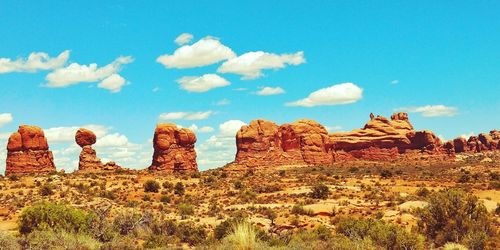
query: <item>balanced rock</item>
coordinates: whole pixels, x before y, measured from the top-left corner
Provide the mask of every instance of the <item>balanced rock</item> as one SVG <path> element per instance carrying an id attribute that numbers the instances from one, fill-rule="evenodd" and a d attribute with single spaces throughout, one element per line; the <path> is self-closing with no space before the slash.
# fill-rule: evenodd
<path id="1" fill-rule="evenodd" d="M 50 150 L 46 139 L 43 130 L 37 126 L 21 125 L 16 133 L 15 131 L 9 138 L 7 146 L 6 175 L 15 174 L 44 173 L 52 172 L 56 170 L 54 165 L 52 152 Z"/>
<path id="2" fill-rule="evenodd" d="M 87 129 L 81 128 L 75 133 L 75 140 L 78 145 L 82 147 L 82 150 L 79 157 L 79 164 L 78 171 L 97 171 L 103 169 L 103 165 L 100 159 L 97 157 L 96 152 L 91 146 L 96 142 L 96 135 L 91 131 Z"/>
<path id="3" fill-rule="evenodd" d="M 196 153 L 194 147 L 197 139 L 194 133 L 190 130 L 186 128 L 178 128 L 176 124 L 166 123 L 164 124 L 158 124 L 155 130 L 153 141 L 154 152 L 151 166 L 147 169 L 152 170 L 156 170 L 163 171 L 161 170 L 174 171 L 198 171 L 196 160 Z"/>

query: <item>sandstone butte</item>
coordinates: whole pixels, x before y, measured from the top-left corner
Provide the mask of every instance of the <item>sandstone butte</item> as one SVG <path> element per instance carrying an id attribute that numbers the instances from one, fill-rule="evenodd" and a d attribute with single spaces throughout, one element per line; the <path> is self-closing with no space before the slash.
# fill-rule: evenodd
<path id="1" fill-rule="evenodd" d="M 6 171 L 5 175 L 32 173 L 45 173 L 52 172 L 56 170 L 53 160 L 53 156 L 49 148 L 46 138 L 42 129 L 35 126 L 21 125 L 16 133 L 15 131 L 9 138 L 7 146 Z"/>
<path id="2" fill-rule="evenodd" d="M 250 167 L 280 165 L 293 165 L 298 164 L 315 165 L 330 164 L 337 161 L 356 160 L 386 161 L 415 156 L 426 156 L 440 158 L 452 158 L 455 153 L 472 151 L 476 152 L 499 149 L 499 141 L 500 133 L 494 130 L 487 134 L 481 134 L 477 137 L 473 136 L 467 140 L 460 138 L 444 143 L 432 132 L 427 130 L 416 131 L 408 119 L 408 113 L 394 113 L 390 119 L 370 114 L 370 119 L 363 128 L 348 132 L 328 133 L 323 126 L 312 120 L 300 120 L 288 124 L 278 125 L 273 122 L 264 120 L 255 120 L 244 126 L 237 132 L 236 139 L 237 152 L 233 166 L 246 166 Z"/>
<path id="3" fill-rule="evenodd" d="M 79 162 L 78 171 L 91 171 L 114 170 L 121 169 L 121 167 L 117 165 L 113 162 L 109 162 L 104 165 L 98 157 L 97 158 L 96 151 L 91 146 L 96 143 L 96 136 L 93 132 L 89 130 L 84 128 L 80 128 L 75 135 L 75 141 L 82 149 L 79 158 Z"/>
<path id="4" fill-rule="evenodd" d="M 147 169 L 155 171 L 198 171 L 196 159 L 196 153 L 194 147 L 197 139 L 194 133 L 190 130 L 186 128 L 178 128 L 177 125 L 169 123 L 165 123 L 163 124 L 158 124 L 155 130 L 153 141 L 154 152 L 151 166 Z"/>

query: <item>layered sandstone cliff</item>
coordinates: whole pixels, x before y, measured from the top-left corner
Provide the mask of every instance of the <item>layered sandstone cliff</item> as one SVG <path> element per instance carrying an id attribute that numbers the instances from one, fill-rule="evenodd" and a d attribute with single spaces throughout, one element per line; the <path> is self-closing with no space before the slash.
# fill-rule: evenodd
<path id="1" fill-rule="evenodd" d="M 158 124 L 155 130 L 153 141 L 154 152 L 151 166 L 147 169 L 158 171 L 198 171 L 194 146 L 197 140 L 195 134 L 190 130 L 186 128 L 179 128 L 174 124 L 167 123 L 165 124 Z"/>
<path id="2" fill-rule="evenodd" d="M 79 158 L 79 165 L 78 170 L 83 171 L 90 171 L 101 170 L 103 167 L 101 160 L 97 157 L 96 152 L 91 146 L 96 143 L 96 135 L 92 131 L 82 128 L 80 128 L 75 135 L 75 140 L 78 145 L 82 148 Z"/>
<path id="3" fill-rule="evenodd" d="M 264 120 L 254 120 L 248 125 L 244 126 L 238 131 L 236 136 L 237 152 L 234 164 L 252 167 L 259 166 L 298 164 L 315 165 L 330 164 L 336 161 L 357 159 L 370 160 L 391 160 L 408 153 L 445 154 L 447 153 L 438 137 L 430 131 L 416 131 L 409 121 L 407 113 L 395 113 L 389 119 L 371 114 L 368 122 L 363 128 L 354 130 L 350 132 L 342 132 L 329 134 L 323 126 L 313 120 L 301 120 L 288 124 L 278 125 L 272 122 Z"/>
<path id="4" fill-rule="evenodd" d="M 448 143 L 453 144 L 453 150 L 455 153 L 470 152 L 480 152 L 487 151 L 500 150 L 500 131 L 493 130 L 488 133 L 481 133 L 477 136 L 473 135 L 467 139 L 463 137 L 458 137 Z"/>
<path id="5" fill-rule="evenodd" d="M 21 125 L 16 133 L 15 131 L 9 138 L 7 146 L 6 175 L 15 174 L 38 173 L 45 173 L 52 172 L 56 170 L 54 165 L 52 152 L 50 150 L 46 139 L 43 130 L 37 126 Z"/>

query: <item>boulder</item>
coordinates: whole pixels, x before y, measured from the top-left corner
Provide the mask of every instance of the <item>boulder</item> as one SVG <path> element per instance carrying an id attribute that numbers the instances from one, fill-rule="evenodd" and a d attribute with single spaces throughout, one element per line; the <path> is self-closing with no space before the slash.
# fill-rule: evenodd
<path id="1" fill-rule="evenodd" d="M 84 128 L 80 128 L 76 133 L 75 138 L 76 143 L 81 147 L 92 145 L 96 143 L 96 136 L 93 132 L 89 130 Z"/>
<path id="2" fill-rule="evenodd" d="M 166 123 L 164 124 L 158 124 L 155 130 L 153 141 L 154 152 L 152 162 L 148 169 L 156 171 L 198 171 L 196 160 L 196 153 L 194 147 L 197 139 L 194 133 L 190 130 L 186 128 L 178 128 L 176 124 Z"/>
<path id="3" fill-rule="evenodd" d="M 48 173 L 56 170 L 53 160 L 53 156 L 50 150 L 46 139 L 43 130 L 37 126 L 21 125 L 16 133 L 15 131 L 9 138 L 7 146 L 6 171 L 5 175 L 17 174 Z"/>

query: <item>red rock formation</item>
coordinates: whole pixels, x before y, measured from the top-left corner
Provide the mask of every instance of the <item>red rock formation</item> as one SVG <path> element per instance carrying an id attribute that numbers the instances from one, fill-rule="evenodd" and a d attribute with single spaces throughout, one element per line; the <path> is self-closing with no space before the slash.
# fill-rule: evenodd
<path id="1" fill-rule="evenodd" d="M 255 166 L 265 166 L 295 164 L 314 165 L 330 164 L 336 161 L 341 161 L 358 159 L 369 160 L 393 160 L 405 154 L 411 155 L 423 153 L 427 156 L 434 155 L 454 155 L 454 146 L 450 141 L 445 148 L 437 136 L 430 131 L 415 131 L 409 120 L 407 113 L 394 113 L 390 120 L 385 117 L 370 115 L 370 119 L 362 129 L 357 129 L 350 132 L 333 133 L 329 135 L 324 127 L 316 122 L 309 120 L 300 120 L 292 123 L 279 126 L 272 122 L 263 120 L 256 120 L 241 128 L 236 135 L 237 152 L 234 165 Z"/>
<path id="2" fill-rule="evenodd" d="M 8 141 L 7 148 L 8 152 L 6 162 L 6 175 L 15 174 L 44 173 L 52 172 L 56 170 L 54 165 L 52 152 L 47 149 L 49 149 L 47 141 L 41 128 L 35 126 L 21 125 L 18 130 L 11 135 Z"/>
<path id="3" fill-rule="evenodd" d="M 326 130 L 323 126 L 316 122 L 311 120 L 299 120 L 293 123 L 288 124 L 284 124 L 280 126 L 272 122 L 263 120 L 254 120 L 248 125 L 242 127 L 236 135 L 237 151 L 235 163 L 252 167 L 255 166 L 264 166 L 276 164 L 309 164 L 314 165 L 331 163 L 333 159 L 331 152 L 331 144 L 330 139 Z"/>
<path id="4" fill-rule="evenodd" d="M 462 137 L 458 137 L 453 140 L 453 144 L 455 153 L 461 153 L 465 152 L 469 150 L 466 139 Z"/>
<path id="5" fill-rule="evenodd" d="M 155 130 L 153 142 L 154 151 L 152 163 L 148 169 L 151 170 L 185 171 L 198 171 L 196 160 L 196 153 L 194 149 L 194 145 L 197 139 L 194 133 L 190 130 L 186 128 L 178 128 L 175 124 L 171 124 L 158 124 Z"/>
<path id="6" fill-rule="evenodd" d="M 95 171 L 102 170 L 103 165 L 100 159 L 96 155 L 96 151 L 91 147 L 96 141 L 96 135 L 92 131 L 82 128 L 80 128 L 75 135 L 75 140 L 78 145 L 82 147 L 82 150 L 79 157 L 79 164 L 78 171 Z"/>

